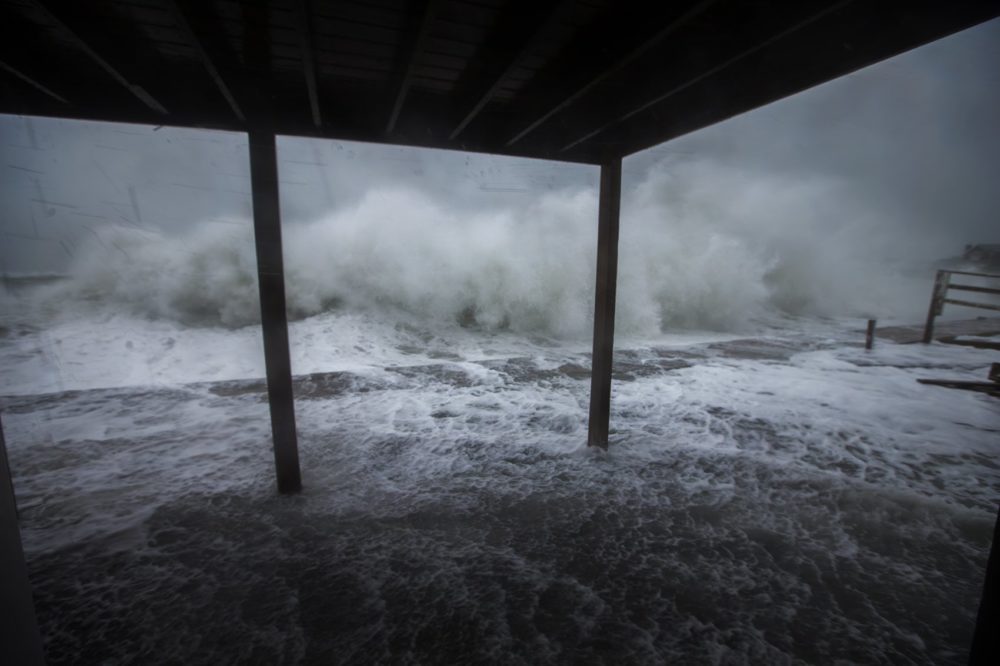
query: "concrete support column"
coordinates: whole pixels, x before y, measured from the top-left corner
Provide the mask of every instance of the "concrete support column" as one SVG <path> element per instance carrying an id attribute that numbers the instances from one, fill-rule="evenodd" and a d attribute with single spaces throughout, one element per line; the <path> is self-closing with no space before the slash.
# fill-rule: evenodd
<path id="1" fill-rule="evenodd" d="M 255 240 L 267 382 L 278 490 L 282 493 L 293 493 L 300 490 L 301 486 L 290 362 L 285 296 L 275 135 L 272 131 L 256 129 L 249 132 L 249 144 Z"/>
<path id="2" fill-rule="evenodd" d="M 607 448 L 608 444 L 616 290 L 619 226 L 621 190 L 621 158 L 602 163 L 600 180 L 599 219 L 593 345 L 591 390 L 588 432 L 588 445 Z"/>

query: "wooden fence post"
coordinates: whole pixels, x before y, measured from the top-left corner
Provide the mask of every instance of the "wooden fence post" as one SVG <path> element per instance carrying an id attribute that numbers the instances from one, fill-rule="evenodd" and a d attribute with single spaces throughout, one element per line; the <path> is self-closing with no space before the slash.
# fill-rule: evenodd
<path id="1" fill-rule="evenodd" d="M 942 270 L 938 270 L 936 274 L 934 286 L 930 303 L 922 343 L 927 344 L 932 342 L 935 318 L 941 314 L 943 310 L 944 300 L 948 287 L 949 277 L 948 271 Z"/>
<path id="2" fill-rule="evenodd" d="M 873 319 L 869 319 L 867 325 L 865 345 L 865 350 L 871 350 L 873 347 L 877 320 Z"/>

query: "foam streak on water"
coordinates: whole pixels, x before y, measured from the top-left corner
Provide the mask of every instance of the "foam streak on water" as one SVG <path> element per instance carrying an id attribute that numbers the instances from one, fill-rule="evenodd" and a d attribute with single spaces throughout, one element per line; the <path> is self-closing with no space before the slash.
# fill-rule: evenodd
<path id="1" fill-rule="evenodd" d="M 384 363 L 353 364 L 333 373 L 299 376 L 296 393 L 305 492 L 296 498 L 274 496 L 264 384 L 252 379 L 9 396 L 2 403 L 30 567 L 50 663 L 795 663 L 965 663 L 1000 486 L 997 402 L 983 395 L 918 385 L 917 376 L 983 378 L 987 360 L 978 349 L 881 345 L 867 354 L 857 343 L 862 335 L 831 322 L 801 322 L 800 332 L 734 339 L 631 341 L 616 354 L 611 447 L 607 454 L 585 449 L 589 356 L 577 345 L 458 330 L 447 340 L 426 329 L 400 329 L 396 347 L 355 341 L 365 352 L 385 353 Z"/>

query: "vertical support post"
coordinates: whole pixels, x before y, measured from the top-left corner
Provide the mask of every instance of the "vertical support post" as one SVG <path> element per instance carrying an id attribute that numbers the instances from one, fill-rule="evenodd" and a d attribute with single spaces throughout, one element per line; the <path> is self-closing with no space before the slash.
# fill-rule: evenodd
<path id="1" fill-rule="evenodd" d="M 971 646 L 969 661 L 969 665 L 996 663 L 1000 660 L 1000 634 L 996 630 L 996 618 L 1000 608 L 1000 508 L 994 528 L 992 543 L 988 557 L 984 580 L 983 589 Z"/>
<path id="2" fill-rule="evenodd" d="M 41 638 L 37 623 L 28 572 L 22 546 L 12 479 L 2 429 L 0 423 L 0 643 L 6 663 L 43 666 L 44 662 Z"/>
<path id="3" fill-rule="evenodd" d="M 298 492 L 301 487 L 291 374 L 285 296 L 275 135 L 270 129 L 250 129 L 249 141 L 254 227 L 267 383 L 278 490 L 281 494 Z"/>
<path id="4" fill-rule="evenodd" d="M 865 344 L 865 349 L 870 351 L 873 347 L 876 327 L 877 320 L 873 319 L 869 319 L 867 325 Z"/>
<path id="5" fill-rule="evenodd" d="M 621 188 L 621 158 L 616 158 L 602 164 L 600 179 L 597 262 L 591 388 L 588 431 L 588 446 L 608 447 L 615 309 Z"/>
<path id="6" fill-rule="evenodd" d="M 928 344 L 932 342 L 935 318 L 942 314 L 944 302 L 950 278 L 950 272 L 943 270 L 938 270 L 936 275 L 922 342 Z"/>

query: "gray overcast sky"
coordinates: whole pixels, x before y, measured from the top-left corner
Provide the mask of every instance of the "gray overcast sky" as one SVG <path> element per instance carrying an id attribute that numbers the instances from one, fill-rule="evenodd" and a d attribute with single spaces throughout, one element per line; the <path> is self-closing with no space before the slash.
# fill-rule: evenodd
<path id="1" fill-rule="evenodd" d="M 833 177 L 848 184 L 851 196 L 895 220 L 905 219 L 911 232 L 960 249 L 962 242 L 1000 242 L 997 187 L 1000 179 L 1000 20 L 996 20 L 627 159 L 626 176 L 634 184 L 654 169 L 694 159 L 801 179 L 803 173 Z M 63 271 L 76 243 L 102 225 L 115 224 L 180 231 L 205 222 L 232 224 L 250 219 L 249 176 L 244 136 L 236 134 L 0 116 L 0 234 L 0 273 Z M 416 185 L 456 207 L 516 206 L 546 190 L 595 185 L 596 169 L 461 153 L 285 138 L 279 144 L 283 210 L 287 223 L 312 219 L 331 209 L 354 203 L 368 188 L 390 182 Z"/>

